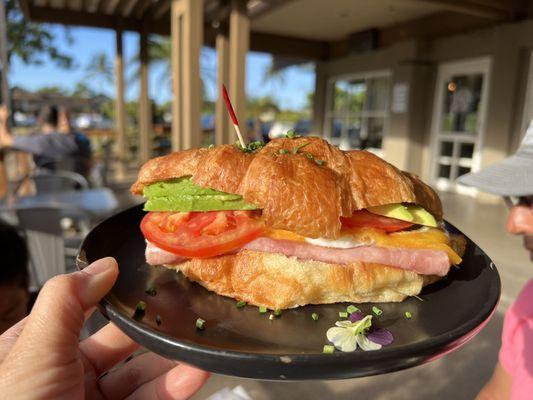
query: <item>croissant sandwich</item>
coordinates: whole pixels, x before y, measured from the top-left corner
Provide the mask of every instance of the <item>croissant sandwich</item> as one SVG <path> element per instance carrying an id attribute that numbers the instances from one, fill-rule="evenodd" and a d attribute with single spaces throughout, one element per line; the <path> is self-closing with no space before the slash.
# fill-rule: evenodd
<path id="1" fill-rule="evenodd" d="M 441 202 L 436 192 L 414 175 L 401 171 L 368 151 L 342 151 L 320 138 L 289 135 L 265 144 L 255 142 L 246 147 L 227 145 L 181 151 L 153 159 L 143 165 L 130 191 L 147 197 L 141 228 L 147 243 L 146 258 L 148 263 L 178 270 L 191 280 L 218 294 L 272 309 L 285 309 L 304 305 L 343 302 L 396 302 L 418 294 L 424 286 L 446 276 L 451 266 L 459 264 L 465 249 L 465 238 L 448 234 L 443 227 Z"/>

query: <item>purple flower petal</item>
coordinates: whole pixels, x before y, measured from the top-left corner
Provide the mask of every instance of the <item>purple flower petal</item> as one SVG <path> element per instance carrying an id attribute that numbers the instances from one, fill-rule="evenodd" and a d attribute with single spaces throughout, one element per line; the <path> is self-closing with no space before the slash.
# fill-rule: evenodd
<path id="1" fill-rule="evenodd" d="M 385 329 L 381 328 L 368 332 L 367 337 L 370 341 L 383 345 L 387 345 L 391 344 L 394 340 L 394 338 L 391 332 Z"/>
<path id="2" fill-rule="evenodd" d="M 356 322 L 363 319 L 364 317 L 364 315 L 360 312 L 354 312 L 350 314 L 349 319 L 352 322 Z"/>

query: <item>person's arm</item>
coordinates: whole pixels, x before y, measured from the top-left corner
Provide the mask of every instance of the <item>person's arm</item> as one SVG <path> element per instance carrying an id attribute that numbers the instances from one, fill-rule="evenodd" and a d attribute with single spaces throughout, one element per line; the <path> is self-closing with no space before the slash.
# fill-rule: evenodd
<path id="1" fill-rule="evenodd" d="M 502 365 L 498 362 L 495 368 L 493 375 L 489 381 L 482 389 L 476 398 L 476 400 L 506 400 L 510 398 L 510 395 L 512 383 L 512 376 L 504 369 Z"/>
<path id="2" fill-rule="evenodd" d="M 11 147 L 13 143 L 13 139 L 8 127 L 9 111 L 5 105 L 0 105 L 0 147 Z"/>

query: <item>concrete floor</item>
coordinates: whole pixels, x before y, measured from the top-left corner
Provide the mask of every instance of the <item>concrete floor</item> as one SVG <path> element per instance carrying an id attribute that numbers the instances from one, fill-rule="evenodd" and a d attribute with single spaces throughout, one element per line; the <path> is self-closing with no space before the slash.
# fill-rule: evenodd
<path id="1" fill-rule="evenodd" d="M 497 204 L 483 203 L 468 197 L 446 193 L 441 195 L 445 210 L 445 218 L 474 240 L 492 258 L 500 273 L 503 286 L 502 297 L 497 311 L 485 328 L 473 339 L 458 350 L 436 361 L 411 369 L 380 376 L 339 381 L 285 382 L 260 381 L 217 375 L 213 375 L 202 389 L 192 399 L 197 400 L 204 399 L 223 388 L 241 385 L 254 400 L 313 399 L 352 399 L 356 398 L 369 399 L 472 399 L 489 378 L 497 359 L 504 313 L 523 285 L 532 275 L 533 267 L 526 252 L 522 247 L 522 238 L 509 236 L 504 230 L 507 211 L 502 201 Z"/>

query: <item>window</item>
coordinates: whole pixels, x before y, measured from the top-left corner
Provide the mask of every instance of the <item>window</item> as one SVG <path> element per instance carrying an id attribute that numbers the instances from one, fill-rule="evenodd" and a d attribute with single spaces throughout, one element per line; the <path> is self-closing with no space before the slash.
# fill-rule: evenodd
<path id="1" fill-rule="evenodd" d="M 342 149 L 367 149 L 381 155 L 382 141 L 388 127 L 390 78 L 382 73 L 351 79 L 337 79 L 329 84 L 330 96 L 329 107 L 326 113 L 326 131 L 325 135 L 331 143 L 337 145 Z"/>

